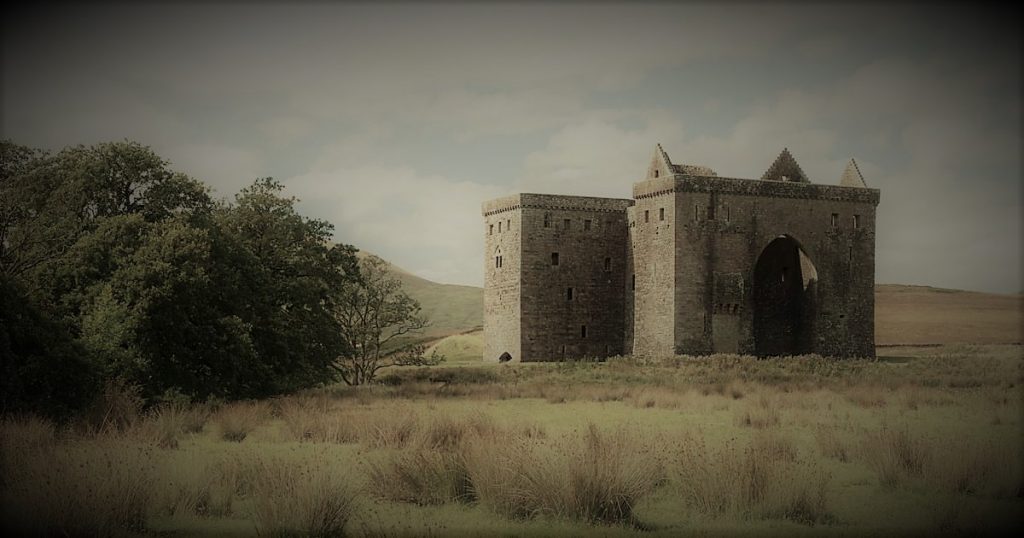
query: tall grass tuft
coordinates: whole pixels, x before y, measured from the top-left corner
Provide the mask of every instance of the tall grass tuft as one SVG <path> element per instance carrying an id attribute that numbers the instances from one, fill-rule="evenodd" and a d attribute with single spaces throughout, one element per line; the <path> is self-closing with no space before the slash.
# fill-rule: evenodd
<path id="1" fill-rule="evenodd" d="M 841 462 L 846 462 L 850 461 L 850 449 L 834 428 L 821 426 L 815 432 L 815 438 L 822 455 L 829 458 L 835 459 Z"/>
<path id="2" fill-rule="evenodd" d="M 929 463 L 932 454 L 927 442 L 921 438 L 911 435 L 907 427 L 897 429 L 887 428 L 872 432 L 864 432 L 858 451 L 859 458 L 875 471 L 882 485 L 889 488 L 894 488 L 906 482 L 908 478 L 920 477 Z"/>
<path id="3" fill-rule="evenodd" d="M 29 453 L 4 454 L 4 486 L 0 492 L 3 525 L 9 534 L 21 535 L 25 534 L 110 536 L 145 531 L 146 516 L 150 510 L 154 480 L 152 448 L 118 441 L 103 440 L 99 441 L 79 441 L 72 445 L 38 447 Z"/>
<path id="4" fill-rule="evenodd" d="M 279 537 L 287 536 L 336 537 L 345 536 L 345 529 L 355 510 L 357 498 L 356 489 L 349 484 L 348 480 L 329 466 L 276 460 L 266 464 L 267 472 L 257 481 L 253 496 L 254 502 L 256 531 L 259 535 Z"/>
<path id="5" fill-rule="evenodd" d="M 358 423 L 350 416 L 330 409 L 326 399 L 309 399 L 303 400 L 292 398 L 283 401 L 279 406 L 279 413 L 292 439 L 302 442 L 337 443 L 349 443 L 357 441 L 359 437 Z"/>
<path id="6" fill-rule="evenodd" d="M 382 461 L 371 463 L 368 468 L 369 486 L 372 493 L 384 499 L 421 505 L 430 505 L 471 500 L 473 496 L 466 469 L 460 454 L 431 448 L 426 445 L 402 450 Z"/>
<path id="7" fill-rule="evenodd" d="M 145 402 L 142 396 L 141 388 L 122 379 L 115 379 L 106 383 L 102 391 L 79 418 L 76 426 L 82 433 L 94 435 L 125 431 L 136 425 L 142 417 Z"/>
<path id="8" fill-rule="evenodd" d="M 637 501 L 652 490 L 659 483 L 662 471 L 654 454 L 655 446 L 643 444 L 643 437 L 624 429 L 606 433 L 591 424 L 584 433 L 556 439 L 544 440 L 517 438 L 500 438 L 489 441 L 481 439 L 468 450 L 465 459 L 471 487 L 480 502 L 501 514 L 514 518 L 550 516 L 597 523 L 635 523 L 633 510 Z"/>
<path id="9" fill-rule="evenodd" d="M 695 512 L 716 517 L 726 516 L 750 519 L 784 519 L 807 524 L 827 521 L 832 518 L 827 509 L 826 492 L 829 476 L 807 460 L 802 459 L 790 441 L 773 434 L 757 436 L 746 446 L 731 445 L 708 448 L 703 439 L 692 435 L 683 438 L 676 467 L 674 481 L 686 507 Z"/>
<path id="10" fill-rule="evenodd" d="M 934 455 L 925 466 L 925 476 L 931 488 L 963 495 L 1002 498 L 1024 497 L 1024 469 L 1019 452 L 1011 446 L 994 444 L 990 441 L 965 440 L 960 442 L 943 444 L 934 450 Z"/>
<path id="11" fill-rule="evenodd" d="M 774 427 L 780 425 L 781 419 L 777 402 L 769 398 L 766 394 L 762 394 L 753 402 L 749 402 L 741 408 L 736 416 L 736 421 L 737 425 L 759 429 L 764 429 Z"/>
<path id="12" fill-rule="evenodd" d="M 186 517 L 196 516 L 205 517 L 223 517 L 230 514 L 235 496 L 235 484 L 223 481 L 212 464 L 200 467 L 190 465 L 186 468 L 162 469 L 161 476 L 167 477 L 157 493 L 158 498 L 157 505 L 161 508 L 163 513 L 169 516 Z"/>
<path id="13" fill-rule="evenodd" d="M 267 412 L 267 407 L 264 403 L 252 402 L 236 402 L 221 408 L 217 414 L 215 420 L 219 427 L 221 438 L 227 441 L 241 442 L 255 429 L 259 426 Z"/>

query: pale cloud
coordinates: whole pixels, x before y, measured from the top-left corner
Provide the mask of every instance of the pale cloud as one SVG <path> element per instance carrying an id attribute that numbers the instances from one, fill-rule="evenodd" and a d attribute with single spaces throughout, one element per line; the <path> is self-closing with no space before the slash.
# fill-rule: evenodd
<path id="1" fill-rule="evenodd" d="M 469 283 L 483 285 L 483 227 L 481 213 L 481 201 L 502 195 L 504 189 L 472 182 L 421 174 L 412 168 L 370 165 L 355 168 L 318 171 L 285 180 L 289 194 L 300 198 L 300 207 L 307 213 L 336 224 L 336 240 L 371 251 L 418 275 L 447 283 Z"/>
<path id="2" fill-rule="evenodd" d="M 202 181 L 216 185 L 215 197 L 231 200 L 239 190 L 251 184 L 256 178 L 265 176 L 266 165 L 262 156 L 259 152 L 244 148 L 206 144 L 184 144 L 180 145 L 156 148 L 158 153 L 170 161 L 172 169 L 185 173 Z"/>
<path id="3" fill-rule="evenodd" d="M 665 148 L 677 147 L 682 139 L 682 125 L 669 115 L 647 117 L 643 127 L 635 129 L 622 128 L 604 119 L 593 118 L 583 122 L 568 125 L 553 135 L 544 149 L 526 156 L 524 176 L 520 180 L 518 187 L 525 192 L 630 198 L 633 181 L 642 180 L 656 143 L 661 142 Z"/>

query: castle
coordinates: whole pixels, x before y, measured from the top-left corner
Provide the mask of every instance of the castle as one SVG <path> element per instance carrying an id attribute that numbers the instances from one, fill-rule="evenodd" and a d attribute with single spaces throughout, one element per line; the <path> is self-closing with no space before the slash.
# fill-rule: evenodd
<path id="1" fill-rule="evenodd" d="M 855 162 L 851 158 L 837 186 L 812 184 L 788 150 L 784 150 L 759 180 L 720 177 L 707 167 L 673 163 L 658 144 L 644 179 L 633 184 L 633 199 L 531 194 L 520 194 L 483 202 L 482 212 L 485 220 L 484 361 L 545 361 L 630 354 L 652 355 L 734 353 L 768 356 L 813 353 L 836 357 L 874 357 L 874 287 L 875 213 L 880 191 L 867 187 Z"/>

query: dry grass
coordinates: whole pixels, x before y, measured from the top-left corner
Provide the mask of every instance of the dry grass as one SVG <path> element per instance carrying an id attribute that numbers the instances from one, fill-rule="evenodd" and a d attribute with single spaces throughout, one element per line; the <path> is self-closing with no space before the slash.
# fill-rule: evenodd
<path id="1" fill-rule="evenodd" d="M 425 505 L 442 504 L 447 502 L 468 501 L 472 499 L 472 495 L 466 469 L 460 454 L 451 452 L 420 447 L 402 450 L 390 455 L 384 461 L 369 463 L 368 474 L 371 493 L 381 498 L 393 501 Z"/>
<path id="2" fill-rule="evenodd" d="M 583 433 L 551 439 L 539 428 L 523 425 L 499 429 L 490 420 L 478 415 L 461 419 L 435 420 L 420 428 L 415 441 L 369 465 L 368 472 L 371 492 L 384 499 L 423 505 L 476 501 L 501 514 L 518 520 L 544 516 L 598 523 L 632 522 L 634 504 L 660 482 L 663 471 L 646 438 L 624 430 L 607 433 L 592 425 Z"/>
<path id="3" fill-rule="evenodd" d="M 15 533 L 107 535 L 146 532 L 181 534 L 253 530 L 249 522 L 263 535 L 336 535 L 347 532 L 390 535 L 459 534 L 589 533 L 629 534 L 636 529 L 595 529 L 589 524 L 637 524 L 638 516 L 671 532 L 686 529 L 700 534 L 733 527 L 742 533 L 780 524 L 762 519 L 826 525 L 839 518 L 845 525 L 822 530 L 857 533 L 883 517 L 923 533 L 922 520 L 956 533 L 996 529 L 992 521 L 1020 508 L 1024 492 L 1020 446 L 1020 388 L 1024 373 L 1019 346 L 901 349 L 898 357 L 873 361 L 831 361 L 817 357 L 759 360 L 736 356 L 639 360 L 619 358 L 600 364 L 494 366 L 490 374 L 414 371 L 400 385 L 322 389 L 263 403 L 228 404 L 211 417 L 209 406 L 164 405 L 144 413 L 135 406 L 131 389 L 111 389 L 81 421 L 62 427 L 31 417 L 0 417 L 0 492 L 5 526 Z M 358 478 L 377 499 L 357 505 L 349 468 L 366 472 Z M 692 433 L 679 443 L 665 441 L 679 431 Z M 502 403 L 500 398 L 538 398 Z M 948 501 L 951 517 L 940 514 Z M 584 425 L 595 420 L 608 429 Z"/>
<path id="4" fill-rule="evenodd" d="M 142 532 L 145 528 L 152 495 L 154 478 L 151 448 L 120 442 L 103 440 L 77 442 L 72 446 L 61 444 L 38 447 L 31 452 L 4 456 L 2 503 L 4 528 L 15 534 L 26 534 L 111 536 L 127 532 Z"/>
<path id="5" fill-rule="evenodd" d="M 359 425 L 351 415 L 332 409 L 330 400 L 321 397 L 304 399 L 296 398 L 283 399 L 278 405 L 278 413 L 284 422 L 292 439 L 302 442 L 337 443 L 350 443 L 359 440 Z"/>
<path id="6" fill-rule="evenodd" d="M 107 383 L 102 391 L 75 423 L 76 429 L 81 433 L 87 435 L 101 435 L 113 432 L 122 432 L 135 426 L 143 418 L 144 401 L 141 395 L 141 389 L 122 380 L 115 379 Z"/>
<path id="7" fill-rule="evenodd" d="M 815 433 L 815 438 L 822 455 L 845 463 L 850 461 L 850 448 L 847 442 L 841 436 L 834 427 L 819 426 Z"/>
<path id="8" fill-rule="evenodd" d="M 924 470 L 924 475 L 930 487 L 940 490 L 964 495 L 997 498 L 1005 498 L 1024 497 L 1024 471 L 1020 451 L 1013 448 L 984 441 L 967 439 L 956 443 L 937 445 Z"/>
<path id="9" fill-rule="evenodd" d="M 604 433 L 592 423 L 584 433 L 547 441 L 507 438 L 471 447 L 465 460 L 471 485 L 480 502 L 501 514 L 514 518 L 549 516 L 594 523 L 633 523 L 635 518 L 633 511 L 636 502 L 654 489 L 661 480 L 662 471 L 653 446 L 645 445 L 645 437 L 627 429 Z"/>
<path id="10" fill-rule="evenodd" d="M 801 458 L 791 442 L 774 434 L 761 434 L 745 447 L 730 445 L 709 448 L 701 437 L 688 436 L 683 439 L 678 457 L 674 483 L 686 507 L 700 514 L 758 519 L 782 519 L 811 524 L 830 520 L 826 494 L 829 475 L 817 468 L 811 460 Z"/>
<path id="11" fill-rule="evenodd" d="M 755 401 L 749 402 L 745 405 L 739 408 L 739 412 L 736 416 L 736 421 L 737 425 L 759 429 L 764 429 L 774 427 L 779 425 L 781 421 L 781 415 L 777 399 L 769 396 L 762 392 Z"/>
<path id="12" fill-rule="evenodd" d="M 170 477 L 162 483 L 156 504 L 164 514 L 174 517 L 222 517 L 230 515 L 235 497 L 235 484 L 226 482 L 213 465 L 197 466 L 190 465 L 169 469 L 162 469 L 161 476 Z"/>
<path id="13" fill-rule="evenodd" d="M 298 463 L 289 461 L 279 460 L 266 464 L 267 472 L 260 476 L 254 491 L 255 521 L 258 534 L 262 536 L 274 536 L 345 537 L 345 529 L 356 508 L 357 491 L 348 480 L 332 467 L 321 464 Z"/>
<path id="14" fill-rule="evenodd" d="M 878 476 L 880 482 L 884 487 L 895 488 L 910 478 L 920 477 L 929 463 L 932 455 L 932 450 L 928 442 L 918 436 L 911 434 L 908 428 L 905 426 L 900 428 L 886 428 L 876 431 L 863 433 L 858 452 L 858 458 L 866 463 Z"/>
<path id="15" fill-rule="evenodd" d="M 237 402 L 223 407 L 217 413 L 214 420 L 218 425 L 221 438 L 227 441 L 242 442 L 251 432 L 257 428 L 268 414 L 268 405 L 258 402 Z"/>

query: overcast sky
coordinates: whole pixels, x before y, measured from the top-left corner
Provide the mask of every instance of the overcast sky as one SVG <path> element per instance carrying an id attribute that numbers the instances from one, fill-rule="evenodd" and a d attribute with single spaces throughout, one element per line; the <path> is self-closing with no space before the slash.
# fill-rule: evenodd
<path id="1" fill-rule="evenodd" d="M 306 214 L 333 222 L 337 239 L 378 254 L 415 273 L 440 282 L 482 285 L 482 200 L 520 191 L 629 197 L 632 183 L 642 177 L 655 144 L 660 141 L 674 162 L 708 165 L 723 176 L 759 178 L 783 147 L 788 147 L 814 183 L 837 184 L 846 160 L 855 156 L 869 186 L 882 189 L 877 222 L 877 281 L 1003 292 L 1022 290 L 1021 49 L 1019 13 L 921 5 L 859 7 L 854 5 L 633 4 L 292 4 L 258 3 L 61 5 L 4 14 L 0 137 L 47 149 L 129 138 L 150 146 L 176 168 L 212 185 L 218 196 L 229 197 L 258 176 L 281 178 Z"/>

